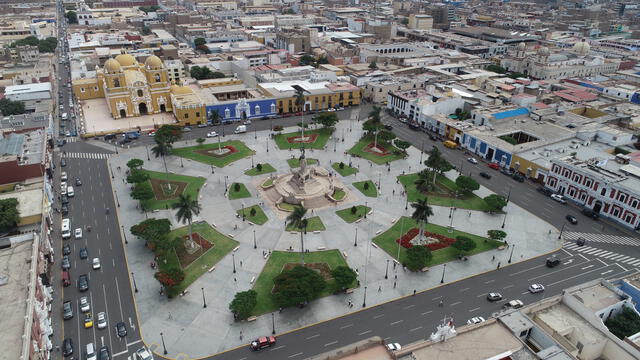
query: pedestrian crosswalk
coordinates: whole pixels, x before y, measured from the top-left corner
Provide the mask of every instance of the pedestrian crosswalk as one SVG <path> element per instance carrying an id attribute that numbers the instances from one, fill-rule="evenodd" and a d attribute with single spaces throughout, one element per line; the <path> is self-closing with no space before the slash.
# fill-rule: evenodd
<path id="1" fill-rule="evenodd" d="M 109 153 L 95 153 L 75 152 L 65 152 L 67 153 L 63 153 L 62 157 L 66 158 L 85 159 L 108 159 L 108 158 L 113 155 Z"/>
<path id="2" fill-rule="evenodd" d="M 78 141 L 78 137 L 66 137 L 63 139 L 65 139 L 67 143 L 71 143 L 76 142 Z"/>
<path id="3" fill-rule="evenodd" d="M 584 254 L 594 256 L 600 258 L 607 259 L 615 262 L 624 263 L 633 266 L 640 266 L 640 259 L 622 254 L 617 253 L 601 249 L 588 246 L 579 246 L 574 243 L 565 243 L 564 248 Z"/>
<path id="4" fill-rule="evenodd" d="M 630 237 L 608 234 L 591 233 L 575 232 L 564 232 L 563 237 L 567 240 L 575 240 L 579 238 L 583 238 L 588 241 L 593 242 L 597 242 L 614 244 L 636 246 L 640 245 L 640 239 L 637 239 Z"/>

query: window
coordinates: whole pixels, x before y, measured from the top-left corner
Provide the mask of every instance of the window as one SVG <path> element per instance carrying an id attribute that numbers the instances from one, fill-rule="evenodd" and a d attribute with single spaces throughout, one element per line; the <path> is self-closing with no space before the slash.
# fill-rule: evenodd
<path id="1" fill-rule="evenodd" d="M 120 83 L 119 79 L 114 79 L 113 83 L 114 87 L 120 87 Z"/>
<path id="2" fill-rule="evenodd" d="M 270 107 L 271 113 L 275 113 L 276 111 L 276 107 L 275 103 L 272 103 Z"/>
<path id="3" fill-rule="evenodd" d="M 155 82 L 160 82 L 160 74 L 155 74 Z"/>
<path id="4" fill-rule="evenodd" d="M 225 116 L 225 118 L 229 118 L 230 116 L 230 110 L 231 109 L 227 108 L 224 110 Z"/>
<path id="5" fill-rule="evenodd" d="M 620 213 L 620 209 L 618 208 L 614 208 L 612 212 L 612 215 L 616 217 L 618 217 Z"/>
<path id="6" fill-rule="evenodd" d="M 261 111 L 259 105 L 255 105 L 254 110 L 254 114 L 256 115 L 260 115 Z"/>
<path id="7" fill-rule="evenodd" d="M 189 115 L 188 113 L 184 113 L 184 119 L 186 119 L 190 116 Z"/>
<path id="8" fill-rule="evenodd" d="M 631 203 L 631 207 L 633 208 L 637 208 L 638 207 L 638 203 L 639 203 L 637 199 L 633 199 Z"/>
<path id="9" fill-rule="evenodd" d="M 141 90 L 137 90 L 137 95 L 138 97 L 142 97 L 143 95 L 143 91 Z"/>
<path id="10" fill-rule="evenodd" d="M 196 112 L 196 117 L 199 118 L 200 116 L 200 112 Z"/>
<path id="11" fill-rule="evenodd" d="M 85 92 L 85 88 L 80 88 L 81 93 L 84 93 Z"/>
<path id="12" fill-rule="evenodd" d="M 94 91 L 98 91 L 98 87 L 96 86 L 94 86 Z"/>
<path id="13" fill-rule="evenodd" d="M 618 199 L 619 201 L 624 203 L 625 202 L 627 198 L 626 194 L 622 193 L 620 193 L 618 197 Z"/>
<path id="14" fill-rule="evenodd" d="M 606 192 L 606 188 L 603 188 L 601 191 L 601 196 L 605 196 Z"/>

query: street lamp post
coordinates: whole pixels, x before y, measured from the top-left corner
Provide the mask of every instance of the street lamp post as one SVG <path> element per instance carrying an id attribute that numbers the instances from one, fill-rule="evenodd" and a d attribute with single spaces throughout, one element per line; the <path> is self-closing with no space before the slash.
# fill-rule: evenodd
<path id="1" fill-rule="evenodd" d="M 251 168 L 254 168 L 254 164 L 253 155 L 251 155 Z"/>
<path id="2" fill-rule="evenodd" d="M 362 307 L 365 308 L 366 306 L 366 298 L 367 286 L 365 286 L 364 289 L 364 294 Z"/>
<path id="3" fill-rule="evenodd" d="M 511 246 L 512 248 L 509 259 L 508 260 L 509 265 L 512 261 L 512 258 L 515 247 L 515 244 L 512 244 Z"/>
<path id="4" fill-rule="evenodd" d="M 444 283 L 444 280 L 446 268 L 446 263 L 444 263 L 443 266 L 443 271 L 441 280 L 441 284 Z"/>
<path id="5" fill-rule="evenodd" d="M 566 223 L 563 223 L 563 225 L 560 232 L 558 236 L 558 239 L 561 239 Z"/>
<path id="6" fill-rule="evenodd" d="M 256 236 L 256 232 L 254 228 L 253 232 L 254 248 L 255 249 L 257 249 Z"/>
<path id="7" fill-rule="evenodd" d="M 501 228 L 504 228 L 505 227 L 507 212 L 505 212 L 503 219 L 503 224 L 502 222 Z"/>
<path id="8" fill-rule="evenodd" d="M 182 169 L 184 167 L 183 163 L 183 159 L 184 158 L 180 157 L 181 165 Z"/>
<path id="9" fill-rule="evenodd" d="M 257 140 L 257 127 L 254 123 L 254 140 Z"/>
<path id="10" fill-rule="evenodd" d="M 224 177 L 224 184 L 225 182 L 224 189 L 224 193 L 226 196 L 227 190 L 227 181 L 228 177 L 226 174 Z"/>
<path id="11" fill-rule="evenodd" d="M 424 145 L 424 139 L 422 139 L 421 146 L 420 160 L 419 164 L 421 165 L 423 162 Z"/>
<path id="12" fill-rule="evenodd" d="M 405 205 L 405 210 L 409 209 L 408 208 L 408 193 L 407 195 Z"/>
<path id="13" fill-rule="evenodd" d="M 367 201 L 365 201 L 365 207 L 364 211 L 365 209 L 364 217 L 366 220 L 367 216 Z"/>
<path id="14" fill-rule="evenodd" d="M 146 150 L 147 154 L 147 160 L 149 161 L 150 159 L 148 145 L 145 145 Z"/>
<path id="15" fill-rule="evenodd" d="M 109 168 L 111 172 L 111 178 L 114 179 L 115 175 L 114 177 L 114 173 L 110 162 L 109 163 Z"/>
<path id="16" fill-rule="evenodd" d="M 272 335 L 275 335 L 276 331 L 275 330 L 275 315 L 272 311 Z"/>
<path id="17" fill-rule="evenodd" d="M 122 224 L 121 227 L 124 239 L 125 244 L 128 244 L 127 237 L 126 239 L 126 234 L 124 228 L 124 227 Z"/>
<path id="18" fill-rule="evenodd" d="M 242 220 L 244 223 L 245 219 L 245 205 L 243 201 L 242 203 Z"/>
<path id="19" fill-rule="evenodd" d="M 232 253 L 233 270 L 234 275 L 236 272 L 235 259 L 235 255 L 236 254 Z"/>
<path id="20" fill-rule="evenodd" d="M 506 199 L 507 204 L 509 201 L 512 188 L 512 186 L 510 186 L 507 198 Z"/>
<path id="21" fill-rule="evenodd" d="M 115 189 L 114 192 L 117 204 L 117 207 L 120 207 L 119 198 L 118 200 L 117 192 Z"/>
<path id="22" fill-rule="evenodd" d="M 378 186 L 378 190 L 382 189 L 381 188 L 381 172 L 379 172 L 379 177 Z"/>
<path id="23" fill-rule="evenodd" d="M 164 340 L 163 335 L 163 334 L 161 331 L 160 334 L 163 346 L 164 351 L 164 355 L 167 355 L 168 354 Z"/>
<path id="24" fill-rule="evenodd" d="M 357 238 L 358 228 L 356 227 L 355 235 L 354 246 L 355 247 L 357 247 Z"/>
<path id="25" fill-rule="evenodd" d="M 206 308 L 207 307 L 205 295 L 203 286 L 201 289 L 202 290 L 203 302 L 203 308 Z"/>
<path id="26" fill-rule="evenodd" d="M 137 285 L 135 279 L 134 272 L 131 272 L 132 279 L 134 286 L 134 292 L 136 293 L 138 292 Z"/>
<path id="27" fill-rule="evenodd" d="M 389 263 L 389 259 L 387 259 L 386 262 L 386 268 L 385 275 L 385 279 L 388 279 L 388 271 Z"/>
<path id="28" fill-rule="evenodd" d="M 214 173 L 214 168 L 213 163 L 211 166 L 211 171 L 213 175 Z"/>
<path id="29" fill-rule="evenodd" d="M 115 141 L 114 142 L 114 146 L 116 154 L 118 154 L 117 140 Z"/>

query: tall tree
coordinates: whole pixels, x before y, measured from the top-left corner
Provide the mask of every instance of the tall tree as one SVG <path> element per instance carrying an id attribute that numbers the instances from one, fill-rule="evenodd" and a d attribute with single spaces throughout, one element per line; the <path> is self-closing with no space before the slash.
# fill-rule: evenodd
<path id="1" fill-rule="evenodd" d="M 248 318 L 253 310 L 257 304 L 257 292 L 253 290 L 249 290 L 247 291 L 239 292 L 235 294 L 234 298 L 230 304 L 229 303 L 229 308 L 234 315 L 234 320 L 244 320 Z"/>
<path id="2" fill-rule="evenodd" d="M 0 201 L 0 234 L 8 231 L 16 227 L 20 220 L 20 215 L 18 207 L 19 201 L 15 198 L 8 198 Z"/>
<path id="3" fill-rule="evenodd" d="M 425 165 L 433 170 L 433 182 L 435 185 L 437 173 L 441 174 L 452 169 L 453 167 L 442 155 L 442 154 L 437 146 L 433 146 L 433 148 L 428 152 L 429 156 L 424 163 Z"/>
<path id="4" fill-rule="evenodd" d="M 315 121 L 323 125 L 323 127 L 328 128 L 334 126 L 338 121 L 339 120 L 337 114 L 334 112 L 324 112 L 315 117 Z"/>
<path id="5" fill-rule="evenodd" d="M 429 249 L 425 246 L 413 246 L 407 250 L 407 259 L 405 265 L 412 271 L 417 271 L 425 267 L 432 258 L 433 255 Z"/>
<path id="6" fill-rule="evenodd" d="M 428 204 L 428 198 L 420 199 L 418 201 L 411 204 L 411 207 L 414 208 L 414 212 L 412 214 L 413 219 L 419 222 L 420 231 L 419 236 L 419 240 L 422 241 L 424 235 L 423 232 L 425 224 L 428 222 L 428 217 L 433 215 L 433 210 Z"/>
<path id="7" fill-rule="evenodd" d="M 0 113 L 5 116 L 25 114 L 25 107 L 23 102 L 19 101 L 12 101 L 6 98 L 2 98 L 4 99 L 0 99 Z"/>
<path id="8" fill-rule="evenodd" d="M 353 284 L 357 277 L 355 271 L 347 266 L 339 266 L 331 270 L 332 277 L 335 281 L 336 285 L 336 290 L 341 291 L 345 289 Z"/>
<path id="9" fill-rule="evenodd" d="M 77 15 L 75 11 L 72 10 L 65 12 L 65 16 L 70 24 L 76 24 L 78 23 L 77 19 Z"/>
<path id="10" fill-rule="evenodd" d="M 319 273 L 311 269 L 301 266 L 296 266 L 289 270 L 282 271 L 274 280 L 274 288 L 276 289 L 273 295 L 274 300 L 280 307 L 286 307 L 294 305 L 303 304 L 316 298 L 326 287 L 326 281 Z"/>
<path id="11" fill-rule="evenodd" d="M 295 98 L 295 104 L 298 110 L 301 114 L 301 124 L 302 122 L 301 131 L 301 137 L 304 138 L 304 126 L 305 128 L 304 119 L 304 108 L 306 101 L 304 93 L 306 91 L 299 87 L 298 87 L 294 96 Z"/>
<path id="12" fill-rule="evenodd" d="M 471 238 L 464 236 L 457 236 L 455 241 L 451 246 L 459 251 L 460 255 L 461 255 L 470 251 L 476 248 L 476 244 Z"/>
<path id="13" fill-rule="evenodd" d="M 383 127 L 381 120 L 381 108 L 375 105 L 368 115 L 368 119 L 363 126 L 368 122 L 371 123 L 367 126 L 375 132 L 374 141 L 374 147 L 377 147 L 377 141 L 378 135 L 380 131 Z"/>
<path id="14" fill-rule="evenodd" d="M 129 169 L 133 170 L 135 169 L 139 169 L 143 166 L 144 162 L 143 160 L 135 158 L 132 158 L 132 159 L 128 161 L 126 165 Z"/>
<path id="15" fill-rule="evenodd" d="M 300 229 L 301 245 L 301 263 L 304 264 L 304 234 L 308 221 L 305 217 L 306 213 L 307 213 L 307 209 L 302 206 L 296 206 L 291 214 L 286 218 L 286 222 L 290 225 L 292 225 L 299 229 Z"/>
<path id="16" fill-rule="evenodd" d="M 177 209 L 176 217 L 178 221 L 181 221 L 182 223 L 187 222 L 189 229 L 189 238 L 188 245 L 191 249 L 195 249 L 195 243 L 193 242 L 192 229 L 192 220 L 194 215 L 199 215 L 201 208 L 197 199 L 192 199 L 190 194 L 180 194 L 177 202 L 172 205 L 172 209 Z"/>
<path id="17" fill-rule="evenodd" d="M 134 189 L 131 193 L 132 198 L 139 201 L 141 206 L 142 210 L 146 210 L 145 203 L 146 201 L 152 199 L 155 195 L 153 191 L 149 182 L 142 182 L 136 184 Z"/>
<path id="18" fill-rule="evenodd" d="M 468 176 L 461 175 L 456 178 L 455 182 L 459 189 L 463 191 L 465 193 L 469 193 L 479 189 L 480 185 L 473 178 Z"/>
<path id="19" fill-rule="evenodd" d="M 163 161 L 165 172 L 168 179 L 168 170 L 166 162 L 166 158 L 170 153 L 170 146 L 166 142 L 159 138 L 154 138 L 156 145 L 151 148 L 153 154 L 157 159 L 157 157 L 161 157 Z"/>
<path id="20" fill-rule="evenodd" d="M 484 200 L 487 204 L 489 208 L 490 211 L 499 211 L 507 205 L 507 202 L 503 195 L 492 194 L 484 198 Z"/>

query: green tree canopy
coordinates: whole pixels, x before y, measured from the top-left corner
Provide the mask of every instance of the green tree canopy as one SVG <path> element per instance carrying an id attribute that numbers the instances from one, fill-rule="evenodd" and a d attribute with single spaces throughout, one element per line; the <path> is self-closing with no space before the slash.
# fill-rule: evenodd
<path id="1" fill-rule="evenodd" d="M 274 283 L 276 289 L 273 298 L 277 305 L 281 307 L 286 307 L 301 304 L 315 299 L 326 288 L 326 282 L 322 276 L 315 271 L 302 266 L 296 266 L 289 270 L 285 270 L 275 278 Z"/>
<path id="2" fill-rule="evenodd" d="M 477 190 L 481 187 L 480 186 L 477 181 L 472 178 L 468 176 L 461 175 L 456 178 L 455 182 L 459 189 L 466 193 L 471 192 Z"/>
<path id="3" fill-rule="evenodd" d="M 172 266 L 165 269 L 158 271 L 154 276 L 166 289 L 167 287 L 168 292 L 172 292 L 173 288 L 181 283 L 184 279 L 185 274 L 178 266 Z"/>
<path id="4" fill-rule="evenodd" d="M 471 239 L 465 236 L 457 236 L 455 241 L 451 246 L 459 251 L 460 254 L 462 254 L 470 251 L 476 248 L 476 243 Z"/>
<path id="5" fill-rule="evenodd" d="M 144 162 L 143 160 L 135 158 L 134 158 L 130 160 L 129 160 L 126 165 L 129 169 L 133 170 L 135 169 L 139 169 L 143 166 Z"/>
<path id="6" fill-rule="evenodd" d="M 506 69 L 498 65 L 493 64 L 486 66 L 486 70 L 501 74 L 505 73 L 506 71 Z"/>
<path id="7" fill-rule="evenodd" d="M 490 209 L 490 211 L 499 211 L 503 209 L 507 204 L 507 202 L 504 196 L 495 194 L 493 194 L 484 198 L 485 203 L 486 202 Z"/>
<path id="8" fill-rule="evenodd" d="M 333 277 L 336 283 L 336 290 L 340 291 L 345 289 L 352 285 L 356 279 L 357 275 L 354 270 L 346 266 L 338 266 L 331 271 Z"/>
<path id="9" fill-rule="evenodd" d="M 626 306 L 624 306 L 620 312 L 616 315 L 611 317 L 605 321 L 605 324 L 611 333 L 612 333 L 620 339 L 624 339 L 624 338 L 640 332 L 640 317 L 635 311 L 631 309 Z"/>
<path id="10" fill-rule="evenodd" d="M 190 76 L 198 80 L 212 79 L 223 78 L 227 76 L 223 73 L 219 72 L 215 72 L 205 66 L 202 67 L 198 66 L 192 66 L 190 69 Z"/>
<path id="11" fill-rule="evenodd" d="M 449 171 L 454 167 L 442 156 L 442 154 L 437 146 L 433 146 L 433 148 L 428 152 L 429 156 L 425 161 L 424 164 L 428 167 L 438 172 L 439 173 L 443 173 Z"/>
<path id="12" fill-rule="evenodd" d="M 151 218 L 143 221 L 138 224 L 132 226 L 130 230 L 133 235 L 145 240 L 152 249 L 155 249 L 155 246 L 170 232 L 171 228 L 171 222 L 167 219 L 159 219 Z"/>
<path id="13" fill-rule="evenodd" d="M 170 145 L 177 141 L 181 139 L 182 135 L 182 127 L 175 125 L 164 125 L 158 129 L 154 137 L 156 143 L 160 142 L 164 142 Z"/>
<path id="14" fill-rule="evenodd" d="M 397 140 L 394 140 L 394 145 L 400 149 L 404 152 L 406 152 L 406 148 L 407 150 L 411 145 L 411 143 L 410 142 L 399 139 L 395 139 Z"/>
<path id="15" fill-rule="evenodd" d="M 77 19 L 77 15 L 75 11 L 72 10 L 65 12 L 65 16 L 70 24 L 76 24 L 78 23 Z"/>
<path id="16" fill-rule="evenodd" d="M 17 101 L 12 101 L 6 98 L 2 98 L 0 101 L 0 113 L 5 116 L 24 114 L 25 112 L 25 107 L 23 102 Z"/>
<path id="17" fill-rule="evenodd" d="M 141 170 L 137 169 L 133 169 L 127 177 L 127 179 L 126 179 L 128 183 L 136 184 L 145 182 L 149 179 L 149 175 L 145 172 Z"/>
<path id="18" fill-rule="evenodd" d="M 16 227 L 20 220 L 20 214 L 18 209 L 19 201 L 15 198 L 8 198 L 0 201 L 0 234 L 11 230 Z"/>
<path id="19" fill-rule="evenodd" d="M 384 141 L 389 142 L 396 138 L 396 136 L 393 132 L 385 130 L 379 131 L 378 138 Z"/>
<path id="20" fill-rule="evenodd" d="M 425 267 L 432 258 L 432 253 L 427 247 L 423 246 L 413 246 L 407 250 L 407 257 L 405 265 L 408 268 L 412 271 L 417 271 Z"/>
<path id="21" fill-rule="evenodd" d="M 149 182 L 141 182 L 136 184 L 134 189 L 131 193 L 132 198 L 141 202 L 141 204 L 148 200 L 152 199 L 155 195 Z"/>
<path id="22" fill-rule="evenodd" d="M 160 7 L 156 5 L 151 5 L 153 6 L 142 6 L 138 8 L 140 10 L 146 13 L 153 12 L 154 12 L 160 9 Z"/>
<path id="23" fill-rule="evenodd" d="M 501 241 L 506 238 L 507 234 L 507 233 L 501 230 L 488 230 L 487 233 L 488 237 L 493 240 L 500 241 Z"/>
<path id="24" fill-rule="evenodd" d="M 375 123 L 374 119 L 369 119 L 364 122 L 362 126 L 363 130 L 370 134 L 374 133 L 382 128 L 384 126 L 380 123 L 379 122 Z"/>
<path id="25" fill-rule="evenodd" d="M 338 121 L 339 120 L 337 114 L 334 112 L 323 112 L 315 117 L 315 120 L 319 123 L 323 125 L 323 127 L 328 128 L 334 126 Z"/>
<path id="26" fill-rule="evenodd" d="M 300 65 L 310 65 L 314 66 L 316 62 L 316 61 L 315 57 L 309 54 L 306 54 L 301 56 L 299 61 Z"/>
<path id="27" fill-rule="evenodd" d="M 376 61 L 375 60 L 373 61 L 369 64 L 369 69 L 372 69 L 373 70 L 378 68 Z"/>
<path id="28" fill-rule="evenodd" d="M 197 47 L 202 46 L 206 44 L 206 39 L 199 37 L 194 40 L 194 45 Z"/>
<path id="29" fill-rule="evenodd" d="M 234 298 L 229 305 L 229 310 L 233 313 L 236 320 L 244 320 L 248 318 L 253 310 L 257 304 L 257 292 L 253 290 L 249 290 L 247 291 L 239 292 L 235 294 Z"/>

